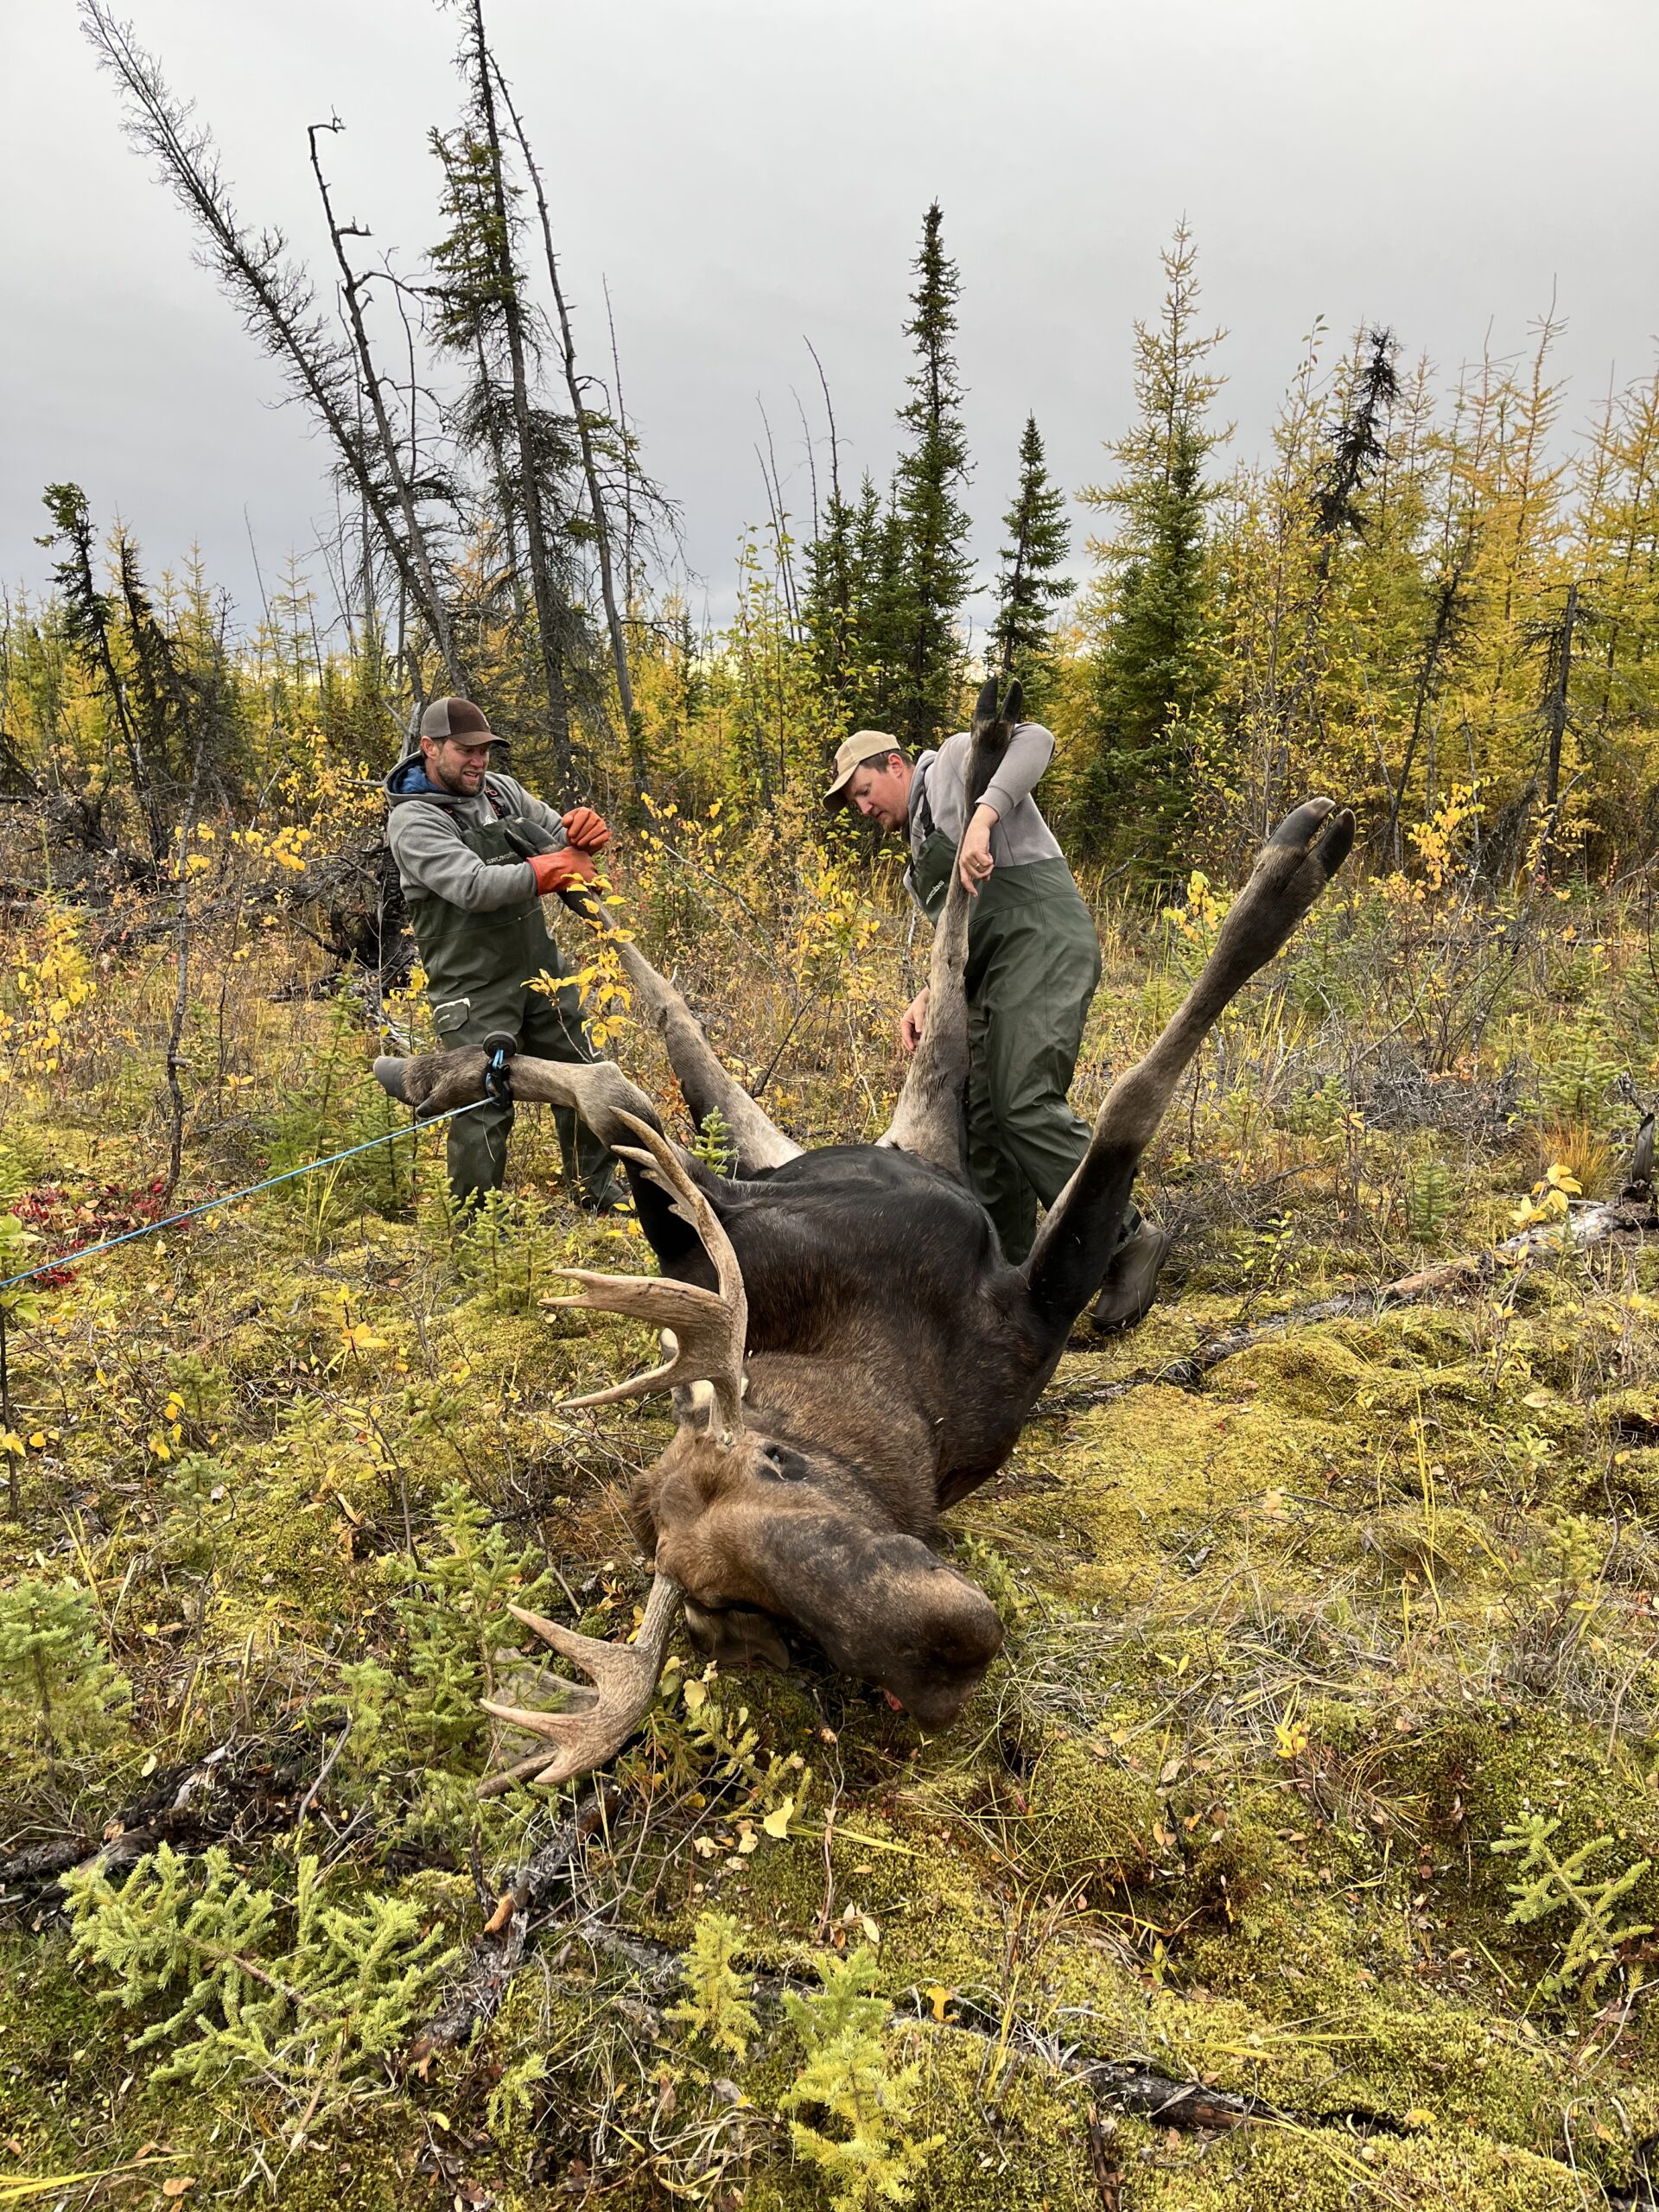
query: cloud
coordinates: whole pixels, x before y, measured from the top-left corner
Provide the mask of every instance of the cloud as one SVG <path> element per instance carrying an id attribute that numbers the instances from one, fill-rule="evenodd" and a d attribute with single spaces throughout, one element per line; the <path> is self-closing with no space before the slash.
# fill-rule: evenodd
<path id="1" fill-rule="evenodd" d="M 1659 20 L 1634 0 L 1562 11 L 1531 0 L 1402 0 L 1382 14 L 1312 0 L 1033 1 L 1015 12 L 995 0 L 618 0 L 586 11 L 491 0 L 488 21 L 543 162 L 588 365 L 609 372 L 602 280 L 613 300 L 627 399 L 652 471 L 683 508 L 688 554 L 721 612 L 740 530 L 766 509 L 754 450 L 764 400 L 798 514 L 810 503 L 796 394 L 822 431 L 810 336 L 830 377 L 847 469 L 888 471 L 908 359 L 900 329 L 922 210 L 937 193 L 964 284 L 960 354 L 976 471 L 971 499 L 981 572 L 993 568 L 1024 414 L 1036 410 L 1058 480 L 1071 488 L 1101 474 L 1100 446 L 1129 416 L 1132 320 L 1159 307 L 1158 250 L 1185 211 L 1198 240 L 1207 310 L 1232 331 L 1222 357 L 1241 451 L 1258 452 L 1315 314 L 1339 333 L 1369 315 L 1450 370 L 1491 342 L 1514 351 L 1559 283 L 1575 420 L 1606 384 L 1648 365 L 1650 333 L 1639 270 L 1659 213 L 1644 104 L 1659 55 Z M 199 543 L 210 575 L 257 610 L 251 531 L 267 583 L 333 517 L 324 451 L 192 256 L 186 222 L 120 138 L 116 101 L 64 9 L 16 10 L 7 31 L 14 213 L 0 249 L 10 340 L 0 367 L 0 576 L 41 583 L 40 486 L 67 476 L 82 483 L 100 520 L 122 513 L 157 570 Z M 322 274 L 327 253 L 306 163 L 305 124 L 337 111 L 350 129 L 330 149 L 339 205 L 413 270 L 436 229 L 435 172 L 424 137 L 454 116 L 455 16 L 402 0 L 291 0 L 280 15 L 201 0 L 134 0 L 137 31 L 217 134 L 246 218 L 281 223 Z"/>

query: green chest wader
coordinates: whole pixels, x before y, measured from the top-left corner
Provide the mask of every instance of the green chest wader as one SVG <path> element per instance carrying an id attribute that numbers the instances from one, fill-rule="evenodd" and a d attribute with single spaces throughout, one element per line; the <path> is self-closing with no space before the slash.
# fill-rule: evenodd
<path id="1" fill-rule="evenodd" d="M 533 893 L 505 907 L 486 912 L 469 912 L 440 898 L 421 894 L 408 900 L 440 1050 L 480 1046 L 493 1030 L 511 1033 L 524 1052 L 541 1058 L 588 1063 L 595 1058 L 584 1033 L 578 994 L 569 987 L 553 996 L 525 988 L 539 974 L 560 976 L 567 972 L 543 920 L 540 899 Z M 458 1204 L 467 1204 L 502 1184 L 513 1109 L 507 1102 L 481 1107 L 448 1124 L 448 1162 L 452 1193 Z M 608 1150 L 565 1109 L 555 1115 L 568 1177 L 585 1204 L 601 1206 L 612 1195 L 614 1169 Z M 509 819 L 461 829 L 461 842 L 482 861 L 493 865 L 523 861 L 541 844 Z"/>
<path id="2" fill-rule="evenodd" d="M 1034 1236 L 1038 1203 L 1052 1204 L 1084 1156 L 1090 1132 L 1065 1103 L 1087 1014 L 1100 975 L 1099 949 L 1092 919 L 1063 858 L 995 868 L 970 909 L 966 982 L 973 1060 L 968 1103 L 969 1180 L 994 1222 L 1007 1258 L 1022 1261 Z M 908 879 L 919 904 L 935 925 L 942 912 L 957 851 L 952 839 L 934 827 L 913 861 Z"/>

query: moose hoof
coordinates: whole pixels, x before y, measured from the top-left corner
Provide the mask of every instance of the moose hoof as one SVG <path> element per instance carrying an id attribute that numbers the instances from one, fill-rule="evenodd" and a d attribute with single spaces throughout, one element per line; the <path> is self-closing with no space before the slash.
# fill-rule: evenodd
<path id="1" fill-rule="evenodd" d="M 383 1089 L 396 1101 L 404 1104 L 410 1104 L 404 1080 L 408 1062 L 407 1058 L 381 1055 L 373 1062 L 373 1075 Z"/>

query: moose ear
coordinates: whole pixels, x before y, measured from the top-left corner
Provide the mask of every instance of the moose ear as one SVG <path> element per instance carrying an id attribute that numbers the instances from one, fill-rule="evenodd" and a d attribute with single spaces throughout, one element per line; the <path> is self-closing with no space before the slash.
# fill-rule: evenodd
<path id="1" fill-rule="evenodd" d="M 1014 678 L 1010 683 L 1001 709 L 1001 719 L 1011 730 L 1020 723 L 1023 718 L 1023 687 L 1019 678 Z"/>
<path id="2" fill-rule="evenodd" d="M 732 1599 L 792 1618 L 819 1643 L 837 1669 L 875 1683 L 889 1693 L 925 1726 L 938 1729 L 953 1721 L 1001 1645 L 1002 1624 L 990 1600 L 916 1539 L 893 1531 L 874 1531 L 842 1510 L 773 1510 L 751 1500 L 720 1516 L 718 1534 L 705 1525 L 704 1538 L 713 1537 Z"/>

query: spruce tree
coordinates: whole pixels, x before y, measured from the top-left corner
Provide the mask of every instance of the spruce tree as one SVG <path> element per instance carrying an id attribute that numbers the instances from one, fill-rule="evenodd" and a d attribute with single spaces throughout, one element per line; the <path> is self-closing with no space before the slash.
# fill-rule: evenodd
<path id="1" fill-rule="evenodd" d="M 906 698 L 913 602 L 906 560 L 907 544 L 903 515 L 866 474 L 855 500 L 833 493 L 817 539 L 807 553 L 808 580 L 803 609 L 819 693 L 838 735 L 868 725 L 899 731 Z"/>
<path id="2" fill-rule="evenodd" d="M 1003 519 L 1011 542 L 1003 548 L 998 582 L 998 610 L 992 627 L 987 671 L 1005 678 L 1017 676 L 1022 683 L 1028 712 L 1038 720 L 1052 688 L 1054 668 L 1053 621 L 1057 607 L 1073 589 L 1071 578 L 1059 575 L 1069 551 L 1069 528 L 1064 516 L 1065 493 L 1051 483 L 1035 416 L 1028 416 L 1019 448 L 1020 477 L 1015 502 Z"/>
<path id="3" fill-rule="evenodd" d="M 494 521 L 499 578 L 509 588 L 512 625 L 544 704 L 553 771 L 562 789 L 569 789 L 572 770 L 572 693 L 591 693 L 591 635 L 578 607 L 573 542 L 592 525 L 573 524 L 574 476 L 580 457 L 575 427 L 567 416 L 545 404 L 538 389 L 544 327 L 531 302 L 523 264 L 519 188 L 508 176 L 498 116 L 496 77 L 480 0 L 467 0 L 458 63 L 468 95 L 461 126 L 448 134 L 433 131 L 429 142 L 443 171 L 442 211 L 448 228 L 432 251 L 435 335 L 441 347 L 467 365 L 468 379 L 452 422 L 461 450 L 483 465 Z M 486 634 L 493 616 L 486 593 L 479 626 Z"/>
<path id="4" fill-rule="evenodd" d="M 1205 478 L 1206 459 L 1230 433 L 1210 427 L 1209 410 L 1224 381 L 1204 365 L 1225 333 L 1197 331 L 1196 250 L 1184 220 L 1162 256 L 1167 289 L 1159 324 L 1135 323 L 1137 424 L 1108 448 L 1122 472 L 1109 487 L 1084 489 L 1084 501 L 1121 518 L 1116 534 L 1090 544 L 1104 566 L 1096 602 L 1106 618 L 1097 657 L 1084 799 L 1099 846 L 1110 836 L 1160 874 L 1172 865 L 1193 794 L 1191 728 L 1211 700 L 1218 675 L 1205 512 L 1217 488 Z"/>
<path id="5" fill-rule="evenodd" d="M 835 489 L 826 505 L 819 532 L 804 553 L 807 577 L 803 611 L 817 686 L 838 738 L 854 728 L 861 686 L 861 645 L 860 626 L 862 576 L 857 543 L 857 509 Z"/>
<path id="6" fill-rule="evenodd" d="M 962 395 L 953 351 L 960 278 L 942 243 L 942 210 L 936 200 L 926 213 L 906 334 L 914 343 L 918 364 L 907 381 L 912 397 L 899 415 L 910 439 L 895 472 L 893 506 L 902 537 L 902 569 L 894 614 L 890 726 L 898 735 L 917 747 L 936 742 L 954 723 L 963 668 L 957 618 L 969 588 L 968 518 L 961 499 L 969 470 L 966 435 L 960 412 Z"/>

